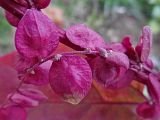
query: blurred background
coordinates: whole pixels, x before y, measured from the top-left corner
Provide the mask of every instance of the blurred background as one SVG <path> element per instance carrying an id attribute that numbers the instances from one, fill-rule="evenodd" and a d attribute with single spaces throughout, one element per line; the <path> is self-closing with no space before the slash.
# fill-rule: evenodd
<path id="1" fill-rule="evenodd" d="M 134 44 L 136 44 L 138 40 L 141 33 L 141 30 L 144 25 L 150 25 L 154 34 L 152 53 L 151 57 L 157 69 L 160 69 L 160 8 L 160 0 L 52 0 L 52 4 L 46 9 L 42 11 L 47 15 L 61 27 L 66 28 L 73 24 L 80 23 L 84 23 L 102 35 L 106 41 L 112 41 L 117 42 L 122 40 L 124 36 L 129 35 L 131 36 Z M 130 111 L 130 106 L 124 107 L 116 105 L 110 105 L 106 104 L 90 106 L 92 108 L 89 108 L 88 104 L 81 104 L 74 107 L 67 104 L 63 105 L 64 104 L 53 104 L 49 104 L 46 109 L 44 104 L 38 108 L 33 109 L 30 116 L 30 120 L 36 120 L 35 113 L 38 117 L 37 120 L 43 119 L 43 120 L 47 117 L 52 117 L 54 114 L 54 118 L 57 119 L 59 118 L 64 119 L 66 113 L 69 117 L 65 120 L 70 120 L 70 116 L 75 117 L 71 113 L 73 112 L 76 117 L 80 117 L 85 118 L 84 113 L 87 113 L 87 119 L 90 115 L 94 120 L 96 115 L 105 116 L 110 118 L 114 116 L 123 119 L 124 116 L 131 120 L 142 120 L 143 119 L 137 119 L 135 115 L 135 111 Z M 15 50 L 14 45 L 14 38 L 15 28 L 13 27 L 6 21 L 3 9 L 0 8 L 0 56 L 4 55 L 14 50 Z M 141 100 L 135 92 L 134 93 L 132 88 L 128 88 L 121 91 L 115 92 L 103 90 L 99 90 L 100 93 L 108 93 L 104 95 L 106 100 L 123 100 L 125 99 L 129 101 L 136 100 L 140 101 Z M 91 98 L 100 94 L 96 94 L 92 91 L 94 95 L 87 98 Z M 79 109 L 83 111 L 81 115 Z M 78 112 L 77 114 L 75 113 L 76 109 Z M 88 109 L 91 109 L 88 113 Z"/>
<path id="2" fill-rule="evenodd" d="M 121 41 L 125 35 L 131 35 L 133 40 L 134 44 L 138 41 L 141 30 L 144 25 L 150 25 L 153 31 L 154 36 L 154 40 L 152 54 L 152 58 L 157 67 L 160 68 L 160 64 L 158 63 L 160 59 L 160 54 L 159 50 L 160 46 L 160 0 L 52 0 L 52 4 L 46 9 L 44 11 L 48 16 L 58 24 L 64 28 L 66 28 L 73 24 L 80 23 L 85 23 L 99 33 L 104 37 L 106 41 Z M 14 36 L 15 28 L 11 27 L 5 19 L 3 10 L 0 8 L 0 56 L 5 54 L 13 50 L 14 50 Z"/>

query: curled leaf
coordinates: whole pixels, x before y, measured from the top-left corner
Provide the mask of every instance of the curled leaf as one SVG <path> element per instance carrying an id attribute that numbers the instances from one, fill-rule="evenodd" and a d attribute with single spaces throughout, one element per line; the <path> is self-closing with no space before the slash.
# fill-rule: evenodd
<path id="1" fill-rule="evenodd" d="M 147 60 L 150 53 L 150 51 L 152 44 L 152 34 L 151 30 L 149 26 L 145 26 L 142 31 L 142 37 L 141 35 L 140 40 L 137 46 L 136 47 L 136 52 L 137 52 L 139 56 L 141 61 L 144 62 Z"/>
<path id="2" fill-rule="evenodd" d="M 74 25 L 67 29 L 66 32 L 67 37 L 71 43 L 72 42 L 74 44 L 79 46 L 83 48 L 89 48 L 94 50 L 98 47 L 105 47 L 105 43 L 103 38 L 97 33 L 85 25 L 83 24 L 76 24 L 78 25 Z"/>
<path id="3" fill-rule="evenodd" d="M 59 37 L 57 33 L 57 31 L 59 31 L 60 30 L 55 28 L 57 28 L 48 17 L 43 14 L 42 12 L 35 9 L 28 9 L 23 17 L 19 23 L 16 32 L 15 39 L 15 43 L 17 50 L 20 54 L 21 55 L 28 58 L 36 58 L 41 59 L 49 55 L 57 48 L 59 41 Z"/>
<path id="4" fill-rule="evenodd" d="M 104 86 L 104 87 L 113 89 L 118 88 L 126 87 L 130 84 L 133 79 L 134 73 L 130 71 L 127 71 L 124 67 L 116 66 L 113 64 L 111 64 L 107 63 L 105 59 L 100 57 L 95 58 L 92 62 L 91 66 L 92 66 L 93 77 L 96 81 Z"/>
<path id="5" fill-rule="evenodd" d="M 86 61 L 86 60 L 78 56 L 62 56 L 60 60 L 56 62 L 53 62 L 49 75 L 50 81 L 51 86 L 54 91 L 61 97 L 66 101 L 73 104 L 78 104 L 87 94 L 91 87 L 92 81 L 92 75 L 90 67 Z"/>
<path id="6" fill-rule="evenodd" d="M 130 36 L 127 36 L 123 38 L 122 43 L 126 50 L 125 54 L 126 52 L 126 54 L 130 59 L 137 60 L 137 58 L 135 50 L 132 45 Z"/>

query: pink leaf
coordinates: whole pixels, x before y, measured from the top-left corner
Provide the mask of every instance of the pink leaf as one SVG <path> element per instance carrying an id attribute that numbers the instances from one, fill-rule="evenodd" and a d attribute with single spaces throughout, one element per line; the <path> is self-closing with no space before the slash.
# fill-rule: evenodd
<path id="1" fill-rule="evenodd" d="M 85 25 L 83 24 L 76 24 L 78 25 L 74 25 L 67 29 L 66 34 L 68 39 L 74 44 L 79 46 L 83 48 L 90 48 L 94 50 L 97 48 L 95 47 L 105 47 L 105 43 L 103 38 L 97 33 Z"/>
<path id="2" fill-rule="evenodd" d="M 91 87 L 92 81 L 92 75 L 90 67 L 86 61 L 86 60 L 78 56 L 62 56 L 60 60 L 56 62 L 53 62 L 50 72 L 49 76 L 50 78 L 50 83 L 53 90 L 61 97 L 66 101 L 73 104 L 78 104 L 87 94 Z"/>
<path id="3" fill-rule="evenodd" d="M 23 17 L 19 23 L 16 33 L 15 38 L 15 44 L 18 51 L 22 56 L 29 58 L 37 58 L 41 59 L 49 55 L 57 48 L 59 41 L 59 37 L 57 33 L 59 30 L 47 16 L 43 15 L 43 13 L 42 12 L 35 9 L 28 9 Z"/>
<path id="4" fill-rule="evenodd" d="M 18 91 L 19 93 L 23 95 L 31 98 L 38 101 L 43 101 L 47 99 L 47 98 L 43 93 L 42 91 L 38 90 L 38 88 L 30 87 L 26 88 L 20 88 Z"/>
<path id="5" fill-rule="evenodd" d="M 47 97 L 39 90 L 38 89 L 38 88 L 30 86 L 31 87 L 25 87 L 21 88 L 11 97 L 11 101 L 20 105 L 24 107 L 34 107 L 39 105 L 39 103 L 45 100 L 47 100 Z M 12 95 L 11 93 L 8 97 L 11 95 Z"/>

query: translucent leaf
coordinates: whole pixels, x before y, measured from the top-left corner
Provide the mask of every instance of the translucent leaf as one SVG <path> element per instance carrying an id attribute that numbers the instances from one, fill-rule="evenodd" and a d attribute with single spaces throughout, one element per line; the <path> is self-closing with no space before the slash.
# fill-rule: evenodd
<path id="1" fill-rule="evenodd" d="M 53 90 L 61 97 L 66 101 L 70 103 L 75 104 L 79 103 L 87 94 L 91 87 L 92 81 L 92 75 L 90 67 L 86 61 L 86 60 L 78 56 L 63 56 L 59 61 L 55 62 L 53 62 L 50 72 L 49 76 L 50 78 L 50 83 Z"/>

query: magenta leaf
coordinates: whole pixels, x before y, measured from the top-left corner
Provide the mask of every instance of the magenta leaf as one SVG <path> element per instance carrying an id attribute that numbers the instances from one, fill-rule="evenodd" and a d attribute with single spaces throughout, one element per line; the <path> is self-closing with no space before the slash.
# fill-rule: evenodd
<path id="1" fill-rule="evenodd" d="M 59 29 L 54 29 L 57 28 L 49 18 L 42 13 L 42 12 L 35 9 L 28 9 L 23 17 L 19 23 L 18 26 L 15 37 L 15 43 L 17 50 L 20 54 L 21 55 L 28 58 L 37 58 L 41 59 L 49 55 L 57 48 L 59 41 L 59 35 L 58 37 L 57 31 L 59 31 Z"/>
<path id="2" fill-rule="evenodd" d="M 156 103 L 160 103 L 160 83 L 158 78 L 156 78 L 158 77 L 152 74 L 149 75 L 149 80 L 147 82 L 148 91 L 150 95 L 151 96 L 153 101 Z"/>
<path id="3" fill-rule="evenodd" d="M 22 76 L 22 79 L 24 79 L 24 82 L 28 84 L 32 84 L 37 85 L 39 86 L 48 84 L 49 82 L 49 75 L 48 77 L 50 66 L 51 68 L 52 61 L 48 61 L 44 63 L 39 66 L 35 67 L 33 70 L 29 71 Z"/>
<path id="4" fill-rule="evenodd" d="M 98 57 L 94 59 L 91 64 L 92 67 L 93 77 L 96 81 L 104 86 L 104 87 L 113 89 L 118 88 L 127 87 L 133 79 L 134 77 L 134 73 L 130 71 L 127 71 L 124 67 L 116 66 L 113 64 L 111 64 L 107 63 L 105 59 L 100 57 Z"/>
<path id="5" fill-rule="evenodd" d="M 98 47 L 105 47 L 105 43 L 103 38 L 97 33 L 85 25 L 83 24 L 76 24 L 78 25 L 74 25 L 67 29 L 66 33 L 67 37 L 69 40 L 70 41 L 74 44 L 79 46 L 83 48 L 89 48 L 93 50 L 95 50 L 97 46 Z"/>
<path id="6" fill-rule="evenodd" d="M 14 95 L 10 94 L 9 93 L 8 98 L 9 96 L 11 101 L 24 107 L 35 107 L 39 105 L 39 103 L 45 100 L 47 100 L 47 98 L 42 92 L 37 89 L 32 87 L 33 88 L 20 88 Z"/>
<path id="7" fill-rule="evenodd" d="M 28 5 L 27 1 L 30 1 L 28 0 L 14 0 L 15 2 L 25 7 L 28 7 Z"/>
<path id="8" fill-rule="evenodd" d="M 154 65 L 152 60 L 151 59 L 147 59 L 147 61 L 145 63 L 146 66 L 152 69 L 153 69 Z"/>
<path id="9" fill-rule="evenodd" d="M 124 47 L 122 43 L 111 42 L 113 43 L 109 44 L 106 44 L 106 49 L 109 50 L 113 50 L 113 51 L 125 53 L 126 52 L 126 48 Z"/>
<path id="10" fill-rule="evenodd" d="M 120 52 L 116 52 L 111 50 L 106 51 L 105 49 L 99 49 L 100 54 L 104 57 L 107 63 L 110 64 L 119 66 L 123 67 L 127 69 L 129 68 L 129 60 L 127 56 L 123 53 Z"/>
<path id="11" fill-rule="evenodd" d="M 17 27 L 20 20 L 20 19 L 13 15 L 7 11 L 5 11 L 5 16 L 7 20 L 12 26 Z"/>
<path id="12" fill-rule="evenodd" d="M 34 4 L 35 4 L 36 8 L 42 9 L 45 8 L 50 4 L 51 0 L 33 0 Z"/>
<path id="13" fill-rule="evenodd" d="M 140 104 L 137 108 L 136 110 L 139 116 L 140 116 L 146 119 L 157 120 L 160 118 L 160 105 L 152 104 L 151 104 L 147 102 Z"/>
<path id="14" fill-rule="evenodd" d="M 48 99 L 46 95 L 43 94 L 43 92 L 34 87 L 30 87 L 26 88 L 22 87 L 24 88 L 20 88 L 18 91 L 19 93 L 23 95 L 31 98 L 38 101 L 43 101 Z"/>
<path id="15" fill-rule="evenodd" d="M 66 101 L 73 104 L 78 104 L 87 94 L 91 87 L 92 81 L 92 74 L 91 69 L 89 65 L 86 60 L 78 56 L 62 56 L 60 60 L 56 62 L 53 62 L 49 75 L 50 79 L 50 83 L 53 90 L 61 97 Z"/>
<path id="16" fill-rule="evenodd" d="M 16 70 L 17 70 L 19 74 L 22 74 L 28 71 L 26 70 L 31 67 L 39 61 L 36 59 L 31 59 L 25 58 L 21 56 L 18 56 L 17 59 L 16 66 Z"/>
<path id="17" fill-rule="evenodd" d="M 141 35 L 140 40 L 137 46 L 136 47 L 136 51 L 139 56 L 141 61 L 144 62 L 147 60 L 150 53 L 150 51 L 152 44 L 152 34 L 151 30 L 149 26 L 145 26 L 142 31 L 142 37 Z"/>
<path id="18" fill-rule="evenodd" d="M 127 36 L 123 38 L 122 43 L 126 50 L 125 54 L 126 52 L 126 54 L 130 59 L 137 60 L 136 52 L 135 51 L 132 45 L 130 36 Z"/>
<path id="19" fill-rule="evenodd" d="M 0 120 L 26 120 L 27 117 L 25 109 L 23 107 L 15 105 L 11 105 L 13 106 L 9 106 L 4 108 L 0 108 Z"/>

